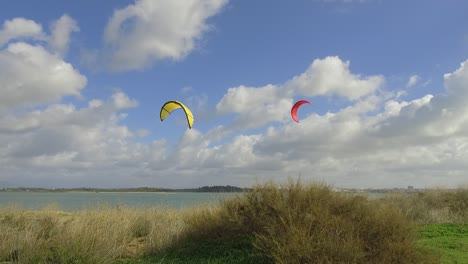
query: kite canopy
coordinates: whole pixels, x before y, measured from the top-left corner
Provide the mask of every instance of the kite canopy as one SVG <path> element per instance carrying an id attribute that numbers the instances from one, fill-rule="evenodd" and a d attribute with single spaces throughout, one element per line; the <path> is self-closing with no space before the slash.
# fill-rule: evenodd
<path id="1" fill-rule="evenodd" d="M 194 120 L 193 115 L 189 108 L 185 106 L 185 105 L 178 101 L 168 101 L 161 107 L 160 116 L 161 121 L 162 121 L 170 114 L 175 110 L 179 108 L 182 108 L 185 113 L 187 120 L 188 125 L 191 130 Z"/>
<path id="2" fill-rule="evenodd" d="M 304 104 L 312 104 L 306 100 L 301 100 L 297 102 L 293 105 L 293 106 L 291 110 L 291 116 L 294 121 L 298 123 L 299 123 L 299 121 L 297 117 L 297 112 L 300 106 Z"/>

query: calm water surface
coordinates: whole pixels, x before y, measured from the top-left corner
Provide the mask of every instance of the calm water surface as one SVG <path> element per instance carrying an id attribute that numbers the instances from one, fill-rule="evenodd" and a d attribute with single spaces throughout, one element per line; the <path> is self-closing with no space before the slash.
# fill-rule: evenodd
<path id="1" fill-rule="evenodd" d="M 48 207 L 66 211 L 70 211 L 93 208 L 100 206 L 129 206 L 133 207 L 160 206 L 178 208 L 188 207 L 208 203 L 215 203 L 227 198 L 234 197 L 242 193 L 192 193 L 186 192 L 176 193 L 126 192 L 100 192 L 96 193 L 90 192 L 0 192 L 0 207 L 15 205 L 29 209 L 42 209 Z M 387 194 L 381 193 L 350 193 L 350 195 L 360 195 L 365 196 L 370 199 L 378 199 L 383 197 Z"/>
<path id="2" fill-rule="evenodd" d="M 87 192 L 0 192 L 0 207 L 15 205 L 29 209 L 42 209 L 46 207 L 51 206 L 55 209 L 70 211 L 93 208 L 100 206 L 130 206 L 134 207 L 155 206 L 173 207 L 177 208 L 188 207 L 208 203 L 215 203 L 227 198 L 234 197 L 240 193 L 151 193 L 144 193 L 114 192 L 110 193 L 106 192 L 97 193 Z"/>

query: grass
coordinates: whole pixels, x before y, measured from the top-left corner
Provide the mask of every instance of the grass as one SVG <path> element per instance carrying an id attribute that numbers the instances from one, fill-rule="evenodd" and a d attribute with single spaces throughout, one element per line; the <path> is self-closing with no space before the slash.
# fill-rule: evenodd
<path id="1" fill-rule="evenodd" d="M 133 264 L 138 263 L 142 264 L 151 263 L 167 263 L 180 264 L 186 263 L 201 264 L 210 263 L 215 264 L 219 263 L 238 264 L 251 264 L 260 263 L 262 260 L 253 254 L 252 238 L 247 236 L 241 236 L 228 239 L 206 239 L 202 241 L 188 241 L 172 249 L 156 253 L 150 256 L 144 257 L 137 259 L 123 259 L 116 262 L 118 264 Z"/>
<path id="2" fill-rule="evenodd" d="M 173 210 L 161 208 L 152 208 L 138 209 L 122 208 L 103 208 L 73 213 L 67 213 L 52 211 L 30 211 L 17 208 L 5 208 L 0 211 L 0 261 L 15 261 L 19 263 L 113 263 L 117 258 L 139 256 L 155 250 L 166 247 L 178 239 L 185 226 L 183 219 L 191 212 Z"/>
<path id="3" fill-rule="evenodd" d="M 418 243 L 430 251 L 435 253 L 441 257 L 441 263 L 468 263 L 468 224 L 461 225 L 453 224 L 432 224 L 421 226 L 419 230 L 420 236 Z"/>
<path id="4" fill-rule="evenodd" d="M 392 205 L 400 209 L 403 214 L 413 222 L 419 224 L 453 223 L 456 224 L 468 224 L 468 189 L 461 189 L 453 191 L 436 190 L 414 193 L 390 195 L 380 200 L 380 202 Z"/>
<path id="5" fill-rule="evenodd" d="M 467 215 L 467 189 L 449 193 L 438 192 L 386 198 L 381 200 L 370 201 L 363 197 L 354 197 L 334 192 L 329 187 L 321 185 L 304 185 L 297 182 L 282 186 L 267 184 L 258 186 L 248 193 L 220 204 L 198 206 L 189 209 L 106 207 L 71 213 L 48 210 L 30 211 L 16 207 L 0 208 L 0 263 L 86 263 L 118 263 L 122 264 L 145 263 L 438 263 L 466 263 Z M 444 213 L 423 213 L 424 210 Z"/>

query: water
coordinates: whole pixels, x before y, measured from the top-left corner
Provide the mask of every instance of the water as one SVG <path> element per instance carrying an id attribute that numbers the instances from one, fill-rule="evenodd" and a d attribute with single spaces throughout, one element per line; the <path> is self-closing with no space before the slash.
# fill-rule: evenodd
<path id="1" fill-rule="evenodd" d="M 176 208 L 180 208 L 194 206 L 207 203 L 215 203 L 227 198 L 234 197 L 240 193 L 197 193 L 183 192 L 179 193 L 129 192 L 101 192 L 97 193 L 91 192 L 0 192 L 0 207 L 15 205 L 28 209 L 41 209 L 52 206 L 53 209 L 68 211 L 72 211 L 93 208 L 100 206 L 129 206 L 133 207 L 160 206 Z M 347 193 L 351 195 L 359 195 L 364 196 L 371 200 L 382 198 L 389 194 L 383 193 Z"/>
<path id="2" fill-rule="evenodd" d="M 180 193 L 149 193 L 144 192 L 140 193 L 118 192 L 102 192 L 98 193 L 88 192 L 0 192 L 0 207 L 15 205 L 28 209 L 42 209 L 51 206 L 55 209 L 67 211 L 72 211 L 93 208 L 100 206 L 129 206 L 133 207 L 160 206 L 178 208 L 188 207 L 208 203 L 215 203 L 227 198 L 239 195 L 238 193 L 190 193 L 186 192 Z"/>

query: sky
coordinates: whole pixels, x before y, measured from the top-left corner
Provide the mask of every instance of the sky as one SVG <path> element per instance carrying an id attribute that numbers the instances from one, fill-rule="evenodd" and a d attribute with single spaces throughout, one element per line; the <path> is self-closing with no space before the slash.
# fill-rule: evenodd
<path id="1" fill-rule="evenodd" d="M 17 0 L 2 3 L 0 14 L 0 187 L 34 187 L 57 188 L 85 187 L 116 188 L 145 186 L 171 188 L 187 188 L 208 185 L 233 185 L 244 187 L 267 181 L 281 182 L 299 178 L 304 182 L 321 182 L 340 188 L 388 188 L 413 186 L 417 188 L 458 187 L 468 185 L 468 54 L 468 1 L 452 0 L 298 0 L 294 1 L 184 0 L 52 1 Z M 161 122 L 159 116 L 161 105 L 170 100 L 179 100 L 192 110 L 195 119 L 192 130 L 188 128 L 183 110 L 178 109 Z M 290 114 L 291 107 L 297 100 L 309 100 L 298 110 L 299 124 L 293 121 Z"/>

